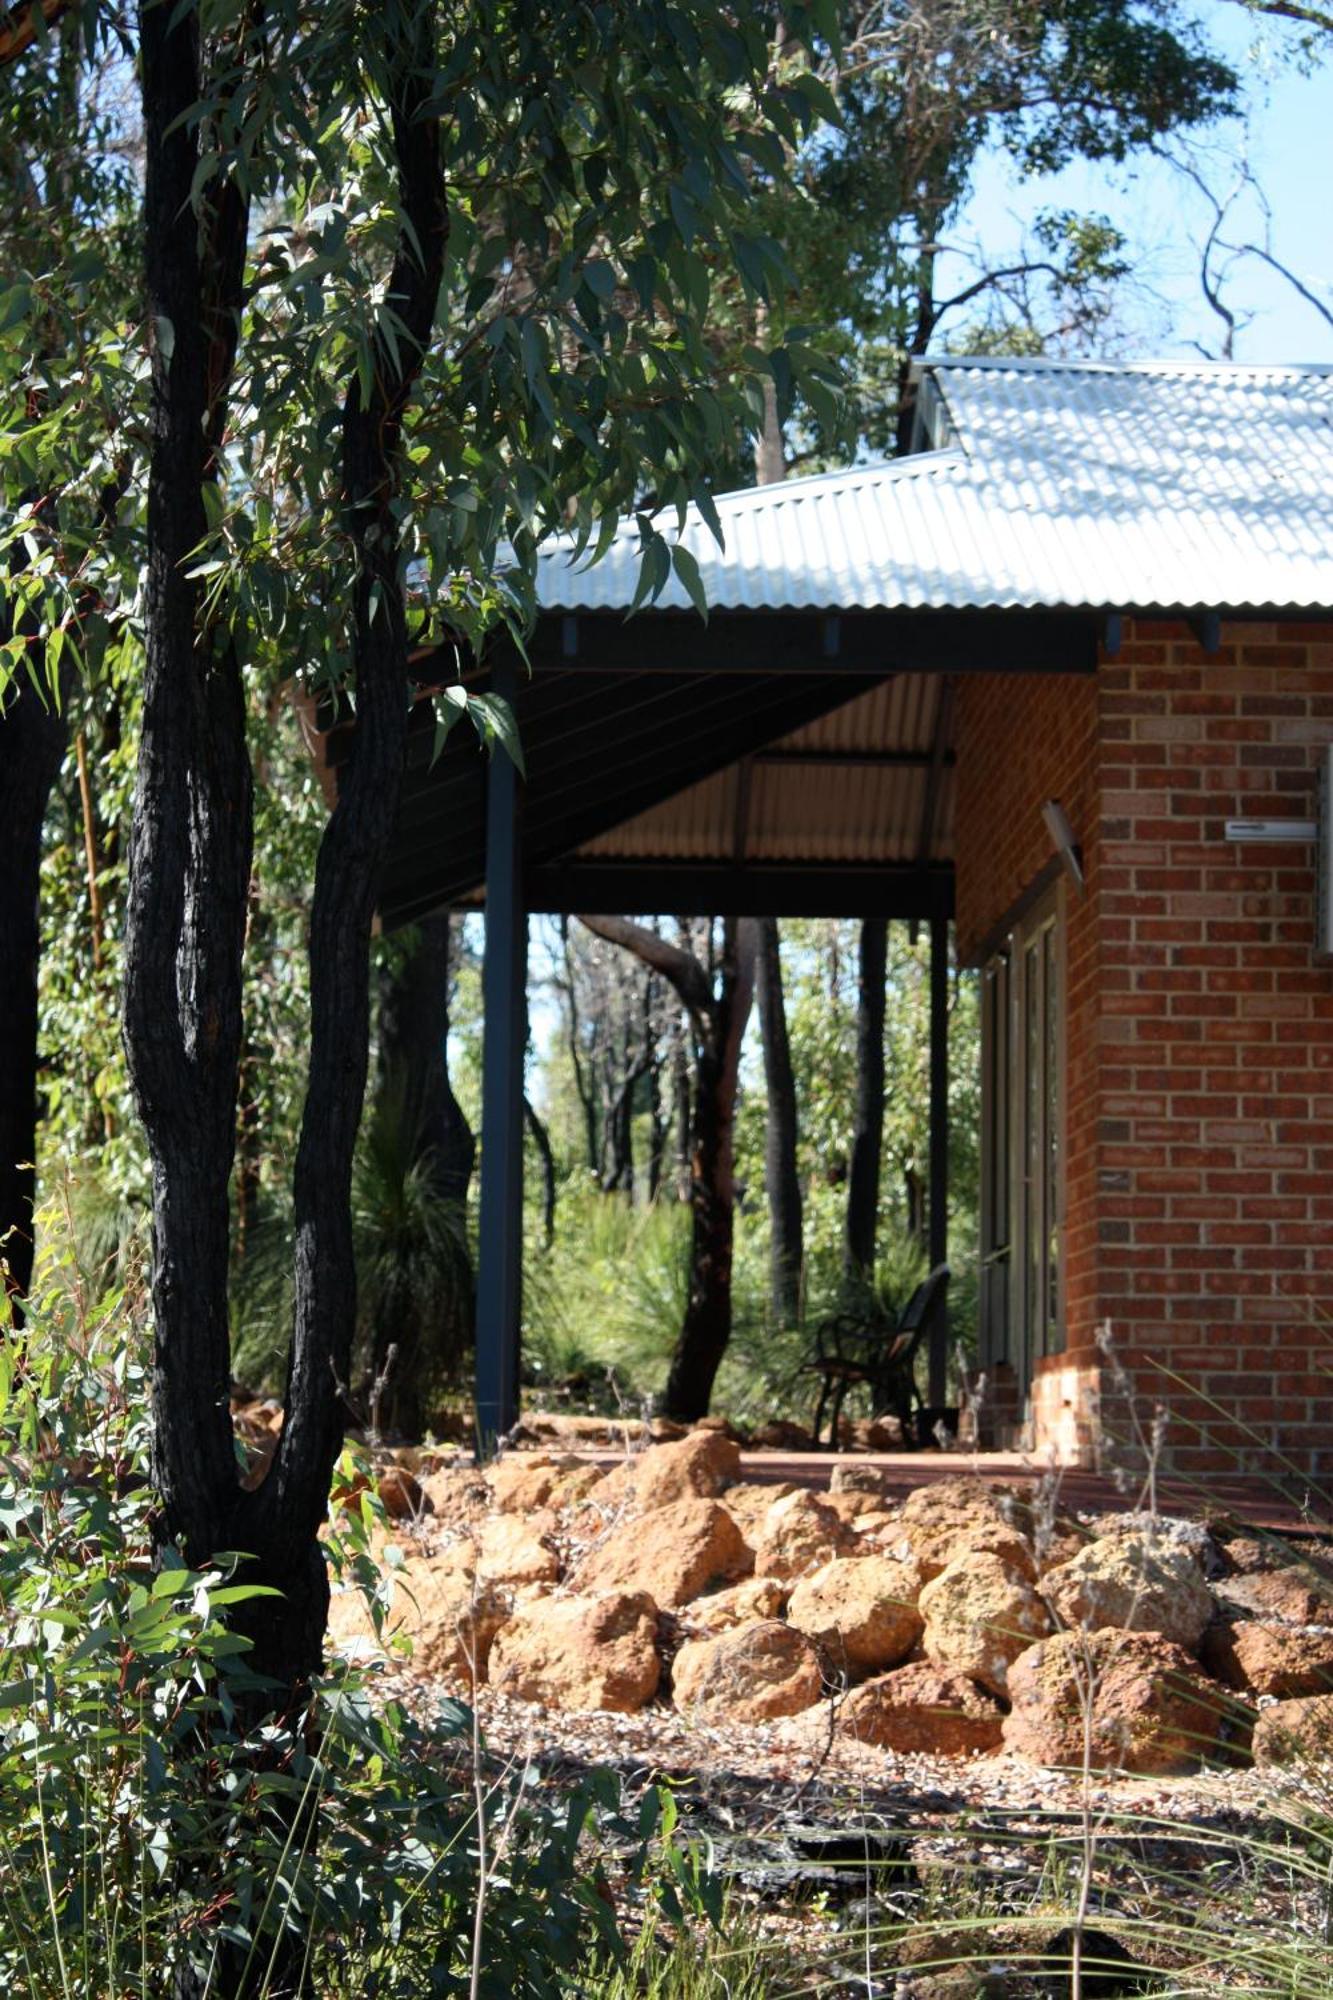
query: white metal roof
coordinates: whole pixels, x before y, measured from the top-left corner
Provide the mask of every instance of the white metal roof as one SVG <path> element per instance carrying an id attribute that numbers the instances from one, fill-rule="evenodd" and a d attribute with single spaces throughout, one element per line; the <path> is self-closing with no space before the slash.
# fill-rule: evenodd
<path id="1" fill-rule="evenodd" d="M 1094 608 L 1333 609 L 1333 370 L 1317 367 L 1260 368 L 1179 362 L 1113 365 L 929 358 L 919 363 L 926 434 L 945 445 L 901 460 L 719 496 L 724 551 L 692 510 L 681 536 L 700 564 L 709 603 L 719 608 Z M 538 596 L 548 611 L 625 609 L 638 577 L 638 535 L 630 523 L 596 566 L 552 544 L 541 556 Z M 688 596 L 674 576 L 656 603 L 686 609 Z"/>

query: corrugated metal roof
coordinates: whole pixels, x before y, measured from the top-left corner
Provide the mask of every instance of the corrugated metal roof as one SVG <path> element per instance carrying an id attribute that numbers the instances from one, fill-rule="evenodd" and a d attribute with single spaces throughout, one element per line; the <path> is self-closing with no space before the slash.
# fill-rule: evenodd
<path id="1" fill-rule="evenodd" d="M 724 551 L 692 510 L 681 536 L 700 564 L 710 605 L 734 609 L 1093 608 L 1333 609 L 1333 371 L 1319 367 L 1255 368 L 1199 364 L 1110 365 L 928 359 L 919 365 L 926 407 L 949 446 L 888 463 L 719 496 Z M 626 609 L 638 578 L 638 536 L 631 525 L 597 565 L 573 564 L 557 544 L 541 555 L 538 594 L 544 610 Z M 689 599 L 674 576 L 656 603 L 687 610 Z"/>

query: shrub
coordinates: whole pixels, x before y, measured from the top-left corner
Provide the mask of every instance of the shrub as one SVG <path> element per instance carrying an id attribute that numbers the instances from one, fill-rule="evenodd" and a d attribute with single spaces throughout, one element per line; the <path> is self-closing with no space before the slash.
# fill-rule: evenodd
<path id="1" fill-rule="evenodd" d="M 267 1990 L 266 1973 L 293 1939 L 321 1996 L 560 1995 L 592 1947 L 618 1957 L 620 1943 L 602 1875 L 607 1866 L 642 1871 L 657 1807 L 632 1824 L 621 1816 L 616 1783 L 597 1773 L 552 1805 L 520 1769 L 489 1782 L 472 1716 L 461 1704 L 441 1700 L 426 1727 L 360 1677 L 331 1675 L 295 1728 L 264 1716 L 264 1687 L 246 1667 L 246 1643 L 228 1628 L 227 1609 L 252 1594 L 240 1556 L 198 1572 L 154 1544 L 143 1339 L 133 1301 L 111 1293 L 90 1309 L 79 1285 L 36 1302 L 26 1333 L 0 1336 L 0 1988 L 22 2000 L 146 1995 L 172 1986 L 231 2000 L 237 1977 L 256 1996 Z M 369 1569 L 355 1518 L 330 1556 Z"/>

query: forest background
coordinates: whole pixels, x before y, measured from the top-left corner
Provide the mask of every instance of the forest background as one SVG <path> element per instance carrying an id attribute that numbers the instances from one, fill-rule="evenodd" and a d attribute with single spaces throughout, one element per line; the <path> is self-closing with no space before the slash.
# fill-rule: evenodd
<path id="1" fill-rule="evenodd" d="M 816 346 L 849 387 L 838 399 L 812 379 L 765 409 L 755 459 L 724 467 L 734 484 L 873 455 L 903 444 L 902 359 L 922 347 L 1067 356 L 1206 352 L 1254 361 L 1333 354 L 1333 327 L 1310 204 L 1321 179 L 1328 24 L 1318 9 L 1236 5 L 1036 9 L 1064 31 L 1047 47 L 1002 0 L 871 10 L 879 27 L 834 79 L 845 114 L 841 135 L 813 147 L 774 226 L 791 259 L 787 318 L 822 328 Z M 688 1291 L 688 1151 L 698 1054 L 676 993 L 631 956 L 581 927 L 533 921 L 524 1341 L 530 1389 L 576 1402 L 641 1406 L 660 1390 Z M 859 1131 L 874 1125 L 871 1280 L 889 1309 L 900 1303 L 924 1263 L 928 945 L 896 926 L 887 937 L 882 1086 L 866 1104 L 862 926 L 808 921 L 782 925 L 780 966 L 790 1044 L 802 1240 L 795 1275 L 774 1272 L 766 1084 L 756 1010 L 740 1058 L 733 1342 L 717 1384 L 717 1406 L 744 1420 L 797 1409 L 801 1324 L 834 1302 L 866 1248 L 849 1242 L 848 1205 Z M 409 1426 L 457 1407 L 470 1331 L 480 1065 L 479 920 L 458 918 L 377 943 L 376 1095 L 362 1133 L 355 1187 L 363 1396 L 395 1348 L 387 1416 Z M 41 1172 L 45 1194 L 73 1201 L 87 1258 L 123 1257 L 143 1233 L 147 1165 L 120 1049 L 120 952 L 139 709 L 129 659 L 105 658 L 90 684 L 71 689 L 63 763 L 51 795 L 41 877 Z M 286 1172 L 300 1121 L 309 993 L 303 943 L 326 802 L 308 751 L 308 714 L 271 692 L 253 697 L 257 868 L 251 886 L 233 1235 L 235 1370 L 256 1388 L 279 1387 L 290 1317 Z M 976 990 L 958 973 L 950 987 L 952 1313 L 960 1355 L 974 1320 L 978 1110 Z M 724 948 L 719 926 L 660 926 L 713 971 Z M 1080 36 L 1106 67 L 1083 104 L 1069 54 Z M 757 335 L 763 310 L 731 293 L 732 334 Z M 120 129 L 115 105 L 93 110 L 104 134 Z M 921 78 L 948 79 L 922 112 Z"/>

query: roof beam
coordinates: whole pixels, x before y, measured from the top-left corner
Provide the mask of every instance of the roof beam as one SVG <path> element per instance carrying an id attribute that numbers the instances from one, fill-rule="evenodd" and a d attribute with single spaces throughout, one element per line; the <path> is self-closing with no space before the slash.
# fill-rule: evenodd
<path id="1" fill-rule="evenodd" d="M 959 672 L 1094 673 L 1100 621 L 1095 613 L 1067 611 L 841 611 L 835 621 L 836 653 L 829 655 L 831 621 L 825 611 L 713 609 L 705 627 L 694 612 L 643 609 L 630 619 L 619 611 L 578 614 L 576 652 L 569 653 L 568 613 L 540 615 L 527 649 L 536 675 L 547 665 L 571 674 L 678 673 L 706 664 L 713 674 L 773 677 L 822 671 L 879 679 L 898 672 Z"/>
<path id="2" fill-rule="evenodd" d="M 929 761 L 918 847 L 918 864 L 925 866 L 931 861 L 947 754 L 950 745 L 954 692 L 952 679 L 947 676 L 939 684 L 934 731 Z"/>
<path id="3" fill-rule="evenodd" d="M 953 904 L 953 870 L 947 865 L 926 870 L 894 865 L 730 862 L 576 859 L 529 869 L 525 885 L 527 906 L 535 912 L 570 914 L 583 910 L 656 915 L 883 917 L 904 919 L 951 915 Z"/>
<path id="4" fill-rule="evenodd" d="M 754 759 L 756 765 L 764 767 L 922 769 L 929 767 L 933 752 L 884 749 L 818 749 L 788 748 L 758 752 Z M 949 748 L 943 757 L 947 768 L 957 763 L 955 753 Z"/>
<path id="5" fill-rule="evenodd" d="M 748 840 L 753 779 L 754 759 L 748 755 L 742 758 L 736 767 L 736 786 L 733 831 L 733 860 L 738 866 L 745 863 Z"/>
<path id="6" fill-rule="evenodd" d="M 667 713 L 644 740 L 637 737 L 615 750 L 617 720 L 613 709 L 580 747 L 546 763 L 539 732 L 529 731 L 522 693 L 515 704 L 526 750 L 525 841 L 533 865 L 552 862 L 731 765 L 766 742 L 778 741 L 851 699 L 862 689 L 833 670 L 804 679 L 780 681 L 768 690 L 713 683 L 710 694 L 684 703 L 689 720 Z M 391 851 L 382 876 L 380 911 L 387 930 L 414 919 L 428 909 L 452 906 L 469 896 L 481 881 L 477 772 L 481 757 L 471 748 L 472 770 L 463 786 L 452 782 L 462 768 L 451 761 L 464 753 L 450 741 L 438 767 L 405 792 Z M 568 906 L 570 915 L 599 906 L 585 898 Z"/>

